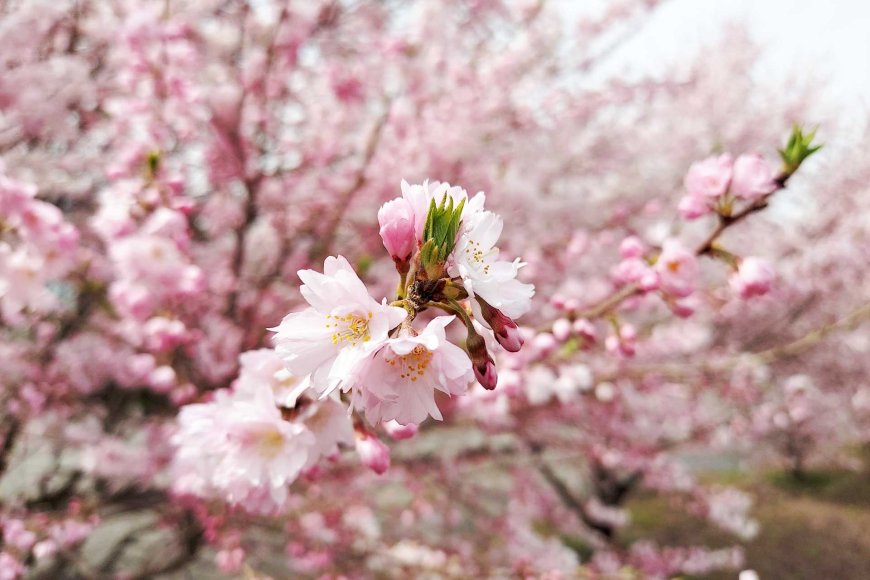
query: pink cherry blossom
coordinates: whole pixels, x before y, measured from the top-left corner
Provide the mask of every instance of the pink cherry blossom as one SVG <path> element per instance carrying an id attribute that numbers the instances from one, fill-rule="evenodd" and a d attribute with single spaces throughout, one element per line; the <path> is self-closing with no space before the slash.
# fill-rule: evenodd
<path id="1" fill-rule="evenodd" d="M 275 345 L 289 370 L 296 376 L 312 375 L 312 386 L 326 394 L 348 379 L 352 369 L 379 348 L 387 339 L 387 333 L 400 324 L 407 314 L 404 309 L 377 303 L 343 256 L 326 258 L 323 274 L 310 270 L 299 270 L 299 276 L 304 283 L 300 290 L 310 307 L 303 311 L 287 315 L 275 329 Z"/>
<path id="2" fill-rule="evenodd" d="M 198 495 L 223 497 L 226 501 L 254 509 L 271 511 L 282 507 L 287 499 L 287 486 L 294 481 L 306 463 L 315 441 L 314 435 L 302 424 L 284 421 L 275 405 L 272 392 L 264 386 L 251 396 L 219 393 L 213 402 L 185 406 L 179 416 L 179 430 L 171 440 L 178 449 L 175 457 L 176 491 Z"/>
<path id="3" fill-rule="evenodd" d="M 381 348 L 369 358 L 361 361 L 354 371 L 353 400 L 356 407 L 365 410 L 366 416 L 372 424 L 393 421 L 403 424 L 422 422 L 429 416 L 441 421 L 442 415 L 435 401 L 435 392 L 440 391 L 451 396 L 464 394 L 473 377 L 471 362 L 464 351 L 447 340 L 445 328 L 454 318 L 446 315 L 430 321 L 424 330 L 417 335 L 402 331 L 397 337 L 387 340 Z"/>
<path id="4" fill-rule="evenodd" d="M 773 170 L 766 160 L 759 154 L 745 154 L 739 156 L 734 163 L 733 170 L 733 177 L 731 185 L 731 192 L 737 197 L 752 201 L 756 200 L 774 191 L 777 187 L 774 181 Z"/>
<path id="5" fill-rule="evenodd" d="M 742 298 L 746 299 L 767 294 L 772 287 L 775 277 L 775 272 L 768 262 L 760 258 L 751 256 L 741 259 L 737 271 L 733 273 L 730 279 L 731 288 Z"/>
<path id="6" fill-rule="evenodd" d="M 664 242 L 662 251 L 657 260 L 654 267 L 659 276 L 662 291 L 679 298 L 685 298 L 694 292 L 698 284 L 699 270 L 696 256 L 677 240 L 671 239 Z"/>
<path id="7" fill-rule="evenodd" d="M 697 199 L 714 200 L 724 195 L 728 190 L 731 183 L 733 171 L 733 160 L 730 154 L 723 154 L 718 156 L 713 156 L 699 162 L 692 164 L 684 180 L 684 186 L 689 196 Z"/>

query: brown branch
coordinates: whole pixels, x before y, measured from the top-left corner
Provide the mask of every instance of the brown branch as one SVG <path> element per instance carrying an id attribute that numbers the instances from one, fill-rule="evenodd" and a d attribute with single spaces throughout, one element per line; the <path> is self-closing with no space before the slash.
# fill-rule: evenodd
<path id="1" fill-rule="evenodd" d="M 612 527 L 595 521 L 587 512 L 582 502 L 577 498 L 574 495 L 564 482 L 559 478 L 545 462 L 541 461 L 538 467 L 538 471 L 552 488 L 562 502 L 578 516 L 582 523 L 608 540 L 613 539 L 614 531 Z"/>
<path id="2" fill-rule="evenodd" d="M 2 443 L 0 446 L 0 476 L 4 473 L 8 465 L 9 460 L 9 456 L 11 453 L 21 429 L 21 424 L 19 419 L 13 417 L 4 421 L 8 423 L 8 427 L 4 435 Z"/>

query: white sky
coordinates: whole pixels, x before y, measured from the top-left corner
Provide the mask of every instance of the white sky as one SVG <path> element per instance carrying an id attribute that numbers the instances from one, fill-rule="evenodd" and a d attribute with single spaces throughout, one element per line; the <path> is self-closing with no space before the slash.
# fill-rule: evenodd
<path id="1" fill-rule="evenodd" d="M 842 124 L 854 126 L 870 117 L 870 0 L 670 0 L 655 11 L 654 15 L 637 35 L 612 57 L 608 65 L 612 72 L 653 71 L 664 63 L 673 64 L 718 37 L 729 22 L 746 23 L 751 35 L 762 48 L 762 57 L 752 74 L 760 82 L 782 83 L 789 76 L 803 76 L 801 70 L 825 85 L 822 92 L 825 101 L 842 112 Z"/>

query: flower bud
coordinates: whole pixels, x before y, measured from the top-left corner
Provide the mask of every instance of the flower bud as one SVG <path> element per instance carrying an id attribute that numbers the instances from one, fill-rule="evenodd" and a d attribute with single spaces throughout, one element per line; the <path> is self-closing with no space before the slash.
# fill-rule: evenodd
<path id="1" fill-rule="evenodd" d="M 559 341 L 562 342 L 566 341 L 571 336 L 572 330 L 572 324 L 567 318 L 560 318 L 553 323 L 552 332 L 553 336 Z"/>
<path id="2" fill-rule="evenodd" d="M 574 333 L 583 339 L 588 344 L 594 344 L 597 339 L 597 331 L 593 323 L 585 318 L 574 320 L 573 327 Z"/>
<path id="3" fill-rule="evenodd" d="M 678 206 L 678 212 L 683 219 L 690 220 L 696 219 L 710 213 L 711 207 L 704 198 L 692 195 L 687 195 L 680 199 Z"/>
<path id="4" fill-rule="evenodd" d="M 675 315 L 681 318 L 687 318 L 693 315 L 695 311 L 695 303 L 691 298 L 686 299 L 674 300 L 668 303 L 668 306 Z"/>
<path id="5" fill-rule="evenodd" d="M 390 468 L 390 450 L 382 441 L 372 434 L 357 431 L 355 446 L 360 459 L 361 463 L 379 475 L 384 473 Z"/>
<path id="6" fill-rule="evenodd" d="M 488 352 L 484 339 L 470 328 L 466 344 L 472 363 L 473 370 L 475 377 L 481 385 L 488 390 L 493 390 L 497 384 L 497 374 L 494 361 Z"/>
<path id="7" fill-rule="evenodd" d="M 633 357 L 636 353 L 636 344 L 637 336 L 635 328 L 629 324 L 625 324 L 618 329 L 618 333 L 608 336 L 605 342 L 605 346 L 608 352 L 626 357 Z"/>
<path id="8" fill-rule="evenodd" d="M 506 350 L 510 352 L 518 352 L 523 345 L 524 341 L 517 325 L 511 318 L 505 315 L 499 310 L 491 306 L 478 296 L 477 301 L 481 308 L 481 312 L 485 321 L 491 327 L 498 342 Z"/>
<path id="9" fill-rule="evenodd" d="M 403 440 L 412 438 L 418 433 L 418 425 L 409 422 L 407 425 L 403 425 L 394 420 L 393 420 L 382 423 L 382 425 L 385 431 L 395 440 Z"/>
<path id="10" fill-rule="evenodd" d="M 380 226 L 380 234 L 385 247 L 401 272 L 407 272 L 408 263 L 416 246 L 416 234 L 413 210 L 408 202 L 402 198 L 397 198 L 384 204 L 378 212 L 378 219 Z"/>
<path id="11" fill-rule="evenodd" d="M 756 257 L 747 257 L 741 261 L 737 271 L 730 277 L 730 286 L 740 297 L 745 299 L 766 294 L 771 289 L 775 276 L 775 272 L 768 262 Z"/>
<path id="12" fill-rule="evenodd" d="M 478 382 L 487 390 L 493 390 L 497 385 L 498 378 L 494 362 L 489 356 L 482 364 L 473 364 L 473 371 Z"/>
<path id="13" fill-rule="evenodd" d="M 629 236 L 622 240 L 619 249 L 620 255 L 623 259 L 642 257 L 646 250 L 645 244 L 636 236 Z"/>
<path id="14" fill-rule="evenodd" d="M 532 348 L 536 357 L 540 359 L 546 358 L 558 348 L 558 342 L 552 333 L 539 333 L 532 340 Z"/>

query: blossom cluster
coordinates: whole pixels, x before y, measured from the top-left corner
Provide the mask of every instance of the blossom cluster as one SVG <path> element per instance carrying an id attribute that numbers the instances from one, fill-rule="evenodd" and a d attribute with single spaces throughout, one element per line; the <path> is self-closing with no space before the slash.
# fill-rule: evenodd
<path id="1" fill-rule="evenodd" d="M 518 352 L 524 342 L 514 319 L 528 311 L 534 288 L 516 278 L 523 262 L 501 260 L 497 243 L 502 231 L 502 218 L 484 208 L 484 193 L 471 197 L 460 187 L 438 182 L 411 185 L 402 181 L 402 196 L 384 204 L 378 213 L 382 241 L 394 263 L 400 279 L 395 302 L 376 301 L 345 257 L 327 257 L 322 271 L 299 270 L 300 292 L 309 307 L 287 315 L 274 330 L 275 350 L 250 351 L 241 355 L 242 372 L 230 392 L 216 392 L 213 401 L 185 406 L 179 416 L 176 492 L 205 496 L 217 495 L 254 511 L 275 511 L 287 501 L 288 487 L 304 470 L 311 470 L 322 456 L 335 456 L 340 445 L 356 445 L 361 461 L 379 473 L 389 466 L 388 451 L 356 416 L 363 415 L 371 426 L 380 426 L 397 439 L 412 434 L 426 418 L 443 419 L 435 395 L 439 392 L 449 397 L 463 395 L 475 378 L 486 390 L 496 388 L 497 376 L 492 349 Z M 459 318 L 467 335 L 463 349 L 448 338 L 449 325 Z"/>
<path id="2" fill-rule="evenodd" d="M 0 161 L 0 309 L 3 319 L 9 323 L 20 324 L 26 320 L 22 313 L 28 311 L 49 312 L 60 307 L 58 297 L 48 289 L 47 284 L 60 280 L 76 266 L 75 261 L 70 258 L 76 254 L 79 236 L 77 229 L 66 220 L 61 210 L 51 204 L 36 198 L 36 187 L 8 177 Z"/>

